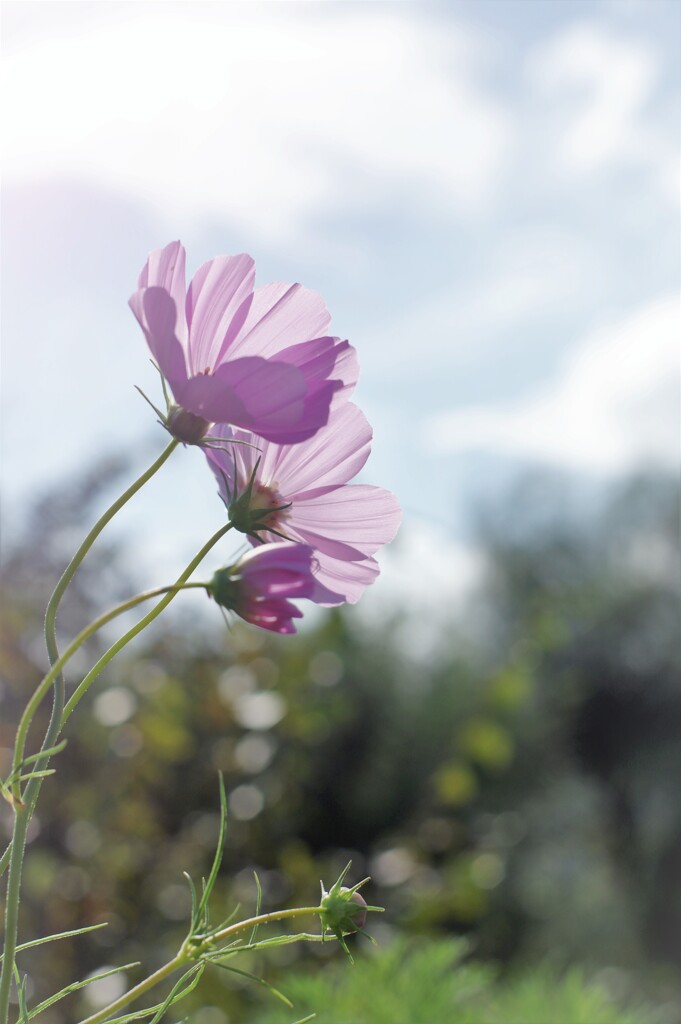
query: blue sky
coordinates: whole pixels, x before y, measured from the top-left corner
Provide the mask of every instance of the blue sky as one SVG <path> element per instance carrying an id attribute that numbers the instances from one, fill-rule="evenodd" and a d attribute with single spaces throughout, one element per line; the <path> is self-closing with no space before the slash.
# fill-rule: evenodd
<path id="1" fill-rule="evenodd" d="M 671 0 L 471 3 L 4 3 L 2 91 L 6 101 L 3 217 L 2 482 L 8 536 L 28 495 L 105 450 L 125 445 L 140 468 L 165 441 L 131 385 L 157 391 L 142 338 L 126 304 L 148 250 L 181 236 L 192 268 L 217 253 L 249 251 L 257 260 L 258 280 L 298 280 L 324 294 L 336 332 L 357 345 L 363 372 L 357 398 L 375 426 L 374 452 L 363 478 L 396 490 L 407 512 L 395 581 L 411 587 L 416 570 L 424 596 L 472 573 L 476 559 L 466 540 L 466 512 L 481 493 L 494 497 L 512 475 L 534 464 L 565 470 L 577 481 L 608 481 L 642 463 L 679 465 L 679 6 Z M 182 452 L 124 520 L 150 563 L 165 569 L 181 565 L 221 521 L 222 509 L 198 451 Z"/>

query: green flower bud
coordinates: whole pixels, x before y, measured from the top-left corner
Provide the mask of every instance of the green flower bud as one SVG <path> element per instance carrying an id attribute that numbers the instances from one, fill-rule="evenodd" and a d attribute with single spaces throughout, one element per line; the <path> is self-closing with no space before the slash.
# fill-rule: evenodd
<path id="1" fill-rule="evenodd" d="M 335 935 L 351 962 L 352 958 L 347 946 L 344 936 L 363 931 L 368 911 L 382 911 L 384 908 L 368 906 L 357 890 L 370 879 L 366 878 L 352 887 L 347 887 L 342 884 L 352 864 L 348 863 L 338 879 L 327 893 L 323 885 L 319 911 L 322 927 L 322 936 L 329 932 Z"/>
<path id="2" fill-rule="evenodd" d="M 333 889 L 322 898 L 320 905 L 323 909 L 320 916 L 327 930 L 344 935 L 351 934 L 363 928 L 367 918 L 366 902 L 359 893 L 346 887 L 342 887 L 336 893 Z"/>

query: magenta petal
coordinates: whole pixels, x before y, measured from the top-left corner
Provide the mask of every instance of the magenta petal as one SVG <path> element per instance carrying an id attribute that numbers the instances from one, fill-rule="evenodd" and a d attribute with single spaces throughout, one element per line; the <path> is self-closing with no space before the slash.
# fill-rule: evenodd
<path id="1" fill-rule="evenodd" d="M 306 573 L 310 571 L 313 550 L 309 546 L 297 544 L 276 543 L 263 545 L 243 555 L 237 564 L 238 571 L 243 578 L 247 580 L 276 569 L 284 569 Z"/>
<path id="2" fill-rule="evenodd" d="M 237 340 L 233 344 L 232 353 L 241 356 L 256 354 L 270 357 L 276 356 L 280 349 L 323 336 L 330 322 L 330 316 L 320 295 L 298 284 L 277 282 L 255 289 L 251 306 L 246 320 Z"/>
<path id="3" fill-rule="evenodd" d="M 216 370 L 243 324 L 249 310 L 255 281 L 255 265 L 251 257 L 245 254 L 216 258 L 203 264 L 195 274 L 189 287 L 186 300 L 186 313 L 189 330 L 189 370 L 192 375 Z"/>
<path id="4" fill-rule="evenodd" d="M 368 485 L 346 485 L 338 488 L 316 489 L 296 496 L 292 517 L 297 533 L 301 540 L 336 558 L 358 558 L 357 554 L 343 553 L 354 551 L 365 557 L 371 555 L 380 547 L 393 539 L 401 521 L 401 510 L 396 497 L 390 492 L 381 488 Z"/>
<path id="5" fill-rule="evenodd" d="M 345 602 L 353 604 L 359 600 L 367 586 L 371 585 L 378 577 L 380 569 L 375 559 L 371 558 L 360 561 L 347 561 L 335 559 L 321 553 L 316 553 L 317 566 L 312 570 L 318 585 L 312 595 L 312 600 L 323 606 L 334 606 Z"/>
<path id="6" fill-rule="evenodd" d="M 233 419 L 232 422 L 262 437 L 278 439 L 282 437 L 296 436 L 299 432 L 317 428 L 317 418 L 308 409 L 309 402 L 305 392 L 305 382 L 297 369 L 287 364 L 252 356 L 231 360 L 217 369 L 216 374 L 217 379 L 228 381 L 238 394 L 246 410 L 246 416 L 242 419 Z M 257 437 L 253 443 L 258 444 Z"/>
<path id="7" fill-rule="evenodd" d="M 362 411 L 351 403 L 346 403 L 331 414 L 328 424 L 309 439 L 293 447 L 268 445 L 263 449 L 261 467 L 262 479 L 276 479 L 282 492 L 292 496 L 310 489 L 342 485 L 355 476 L 366 463 L 371 449 L 372 429 Z"/>
<path id="8" fill-rule="evenodd" d="M 281 431 L 288 432 L 305 416 L 304 383 L 295 368 L 256 357 L 249 357 L 224 363 L 214 374 L 202 375 L 191 378 L 176 395 L 179 401 L 186 409 L 214 423 L 235 423 L 259 434 Z"/>
<path id="9" fill-rule="evenodd" d="M 359 378 L 359 364 L 356 349 L 347 341 L 342 341 L 336 348 L 336 361 L 333 374 L 334 379 L 340 380 L 343 386 L 334 394 L 333 405 L 338 406 L 346 402 L 353 392 Z"/>
<path id="10" fill-rule="evenodd" d="M 155 361 L 162 373 L 169 380 L 177 399 L 176 385 L 180 385 L 185 381 L 187 376 L 184 352 L 176 334 L 177 311 L 173 300 L 168 292 L 162 288 L 154 286 L 139 290 L 130 297 L 129 304 L 143 331 Z"/>
<path id="11" fill-rule="evenodd" d="M 307 578 L 294 570 L 280 568 L 270 570 L 259 583 L 259 591 L 263 596 L 272 597 L 283 596 L 300 598 L 309 596 L 313 589 L 313 582 L 311 577 Z"/>
<path id="12" fill-rule="evenodd" d="M 226 441 L 235 438 L 257 446 L 257 451 L 242 444 L 235 446 L 237 470 L 241 479 L 248 479 L 259 458 L 258 478 L 265 483 L 276 481 L 279 491 L 292 500 L 297 494 L 308 490 L 342 485 L 355 476 L 365 464 L 371 449 L 372 429 L 362 411 L 351 402 L 331 411 L 330 421 L 310 438 L 295 445 L 263 442 L 250 432 L 233 430 L 227 426 L 217 428 L 212 432 Z M 216 462 L 231 480 L 235 465 L 231 453 L 228 460 L 218 452 L 208 458 Z"/>
<path id="13" fill-rule="evenodd" d="M 285 361 L 299 368 L 308 383 L 308 389 L 313 388 L 318 382 L 329 380 L 338 382 L 333 402 L 334 406 L 341 404 L 350 396 L 357 382 L 359 370 L 355 349 L 346 341 L 331 337 L 322 337 L 289 347 L 280 351 L 276 356 L 277 360 Z"/>
<path id="14" fill-rule="evenodd" d="M 296 445 L 314 436 L 327 423 L 331 406 L 337 389 L 337 382 L 330 381 L 319 384 L 307 393 L 304 400 L 303 411 L 295 425 L 286 428 L 282 427 L 262 429 L 257 431 L 263 437 L 281 444 Z"/>
<path id="15" fill-rule="evenodd" d="M 274 632 L 285 634 L 291 634 L 296 632 L 292 619 L 302 617 L 302 613 L 297 607 L 287 600 L 279 598 L 271 598 L 264 600 L 246 600 L 240 608 L 239 613 L 246 621 Z"/>
<path id="16" fill-rule="evenodd" d="M 185 250 L 179 241 L 173 241 L 163 248 L 151 252 L 138 280 L 138 290 L 154 287 L 163 288 L 168 293 L 175 304 L 177 312 L 177 320 L 175 326 L 175 332 L 182 345 L 186 340 L 187 333 L 184 313 L 186 296 L 185 273 Z"/>

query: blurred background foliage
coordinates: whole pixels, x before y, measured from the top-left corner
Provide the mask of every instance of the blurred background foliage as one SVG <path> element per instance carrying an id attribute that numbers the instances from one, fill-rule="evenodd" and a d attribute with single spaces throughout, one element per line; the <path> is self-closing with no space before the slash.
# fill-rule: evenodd
<path id="1" fill-rule="evenodd" d="M 183 934 L 190 903 L 181 871 L 200 877 L 212 858 L 218 828 L 218 769 L 226 774 L 230 816 L 226 853 L 215 902 L 221 917 L 237 902 L 249 913 L 255 901 L 254 870 L 262 881 L 265 909 L 311 903 L 351 857 L 354 881 L 371 873 L 367 899 L 387 909 L 369 922 L 383 953 L 356 939 L 357 968 L 350 968 L 333 944 L 285 947 L 238 963 L 286 989 L 290 970 L 301 1013 L 268 1006 L 266 993 L 223 971 L 206 974 L 189 1016 L 197 1024 L 298 1020 L 317 997 L 339 1008 L 319 1021 L 413 1024 L 439 1019 L 403 1005 L 403 1019 L 366 1005 L 372 985 L 394 995 L 407 956 L 409 977 L 426 979 L 418 991 L 467 1021 L 634 1022 L 641 999 L 657 1007 L 645 1020 L 678 1021 L 681 955 L 681 702 L 678 630 L 678 498 L 676 481 L 644 473 L 603 497 L 573 494 L 566 481 L 543 475 L 527 477 L 512 489 L 502 507 L 477 511 L 474 532 L 487 569 L 465 608 L 426 649 L 411 642 L 420 618 L 414 605 L 368 620 L 359 608 L 321 614 L 296 638 L 278 638 L 237 623 L 228 631 L 201 594 L 188 594 L 110 666 L 66 728 L 69 742 L 42 794 L 27 863 L 21 932 L 34 936 L 107 920 L 107 929 L 22 956 L 35 1000 L 103 966 L 140 959 L 152 969 L 173 954 Z M 2 579 L 0 745 L 6 766 L 20 709 L 46 667 L 41 636 L 43 609 L 61 569 L 126 466 L 105 460 L 80 480 L 42 497 L 4 553 Z M 65 640 L 105 608 L 155 581 L 136 579 L 134 552 L 106 538 L 97 544 L 65 601 L 59 625 Z M 476 991 L 481 978 L 498 985 L 498 1004 L 463 1004 L 461 993 Z M 99 637 L 68 668 L 68 684 L 74 685 L 107 639 Z M 94 987 L 85 1011 L 121 992 L 115 977 Z M 40 1017 L 48 1024 L 72 1021 L 77 1010 L 67 1002 Z M 601 994 L 577 999 L 574 964 Z M 329 960 L 321 978 L 305 981 L 309 965 Z M 11 818 L 6 807 L 0 825 L 8 836 Z M 442 992 L 426 971 L 440 969 Z"/>

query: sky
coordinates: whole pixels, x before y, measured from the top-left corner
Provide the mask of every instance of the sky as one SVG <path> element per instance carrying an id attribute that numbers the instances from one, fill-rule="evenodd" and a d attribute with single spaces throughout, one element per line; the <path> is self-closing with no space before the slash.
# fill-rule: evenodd
<path id="1" fill-rule="evenodd" d="M 323 293 L 335 331 L 358 348 L 362 374 L 356 398 L 375 428 L 374 451 L 361 479 L 395 490 L 405 509 L 405 524 L 375 598 L 407 593 L 423 605 L 460 592 L 478 565 L 467 524 L 477 501 L 500 501 L 508 482 L 531 466 L 562 472 L 577 485 L 608 484 L 644 464 L 679 470 L 679 48 L 681 8 L 674 0 L 469 0 L 462 2 L 79 3 L 3 3 L 1 93 L 3 101 L 1 476 L 5 544 L 19 524 L 30 496 L 114 450 L 124 449 L 140 471 L 166 441 L 133 384 L 160 400 L 143 338 L 126 304 L 148 252 L 179 236 L 187 248 L 189 273 L 213 255 L 246 251 L 256 258 L 258 281 L 296 280 Z M 201 453 L 188 449 L 176 455 L 120 523 L 150 571 L 180 569 L 224 519 Z"/>

